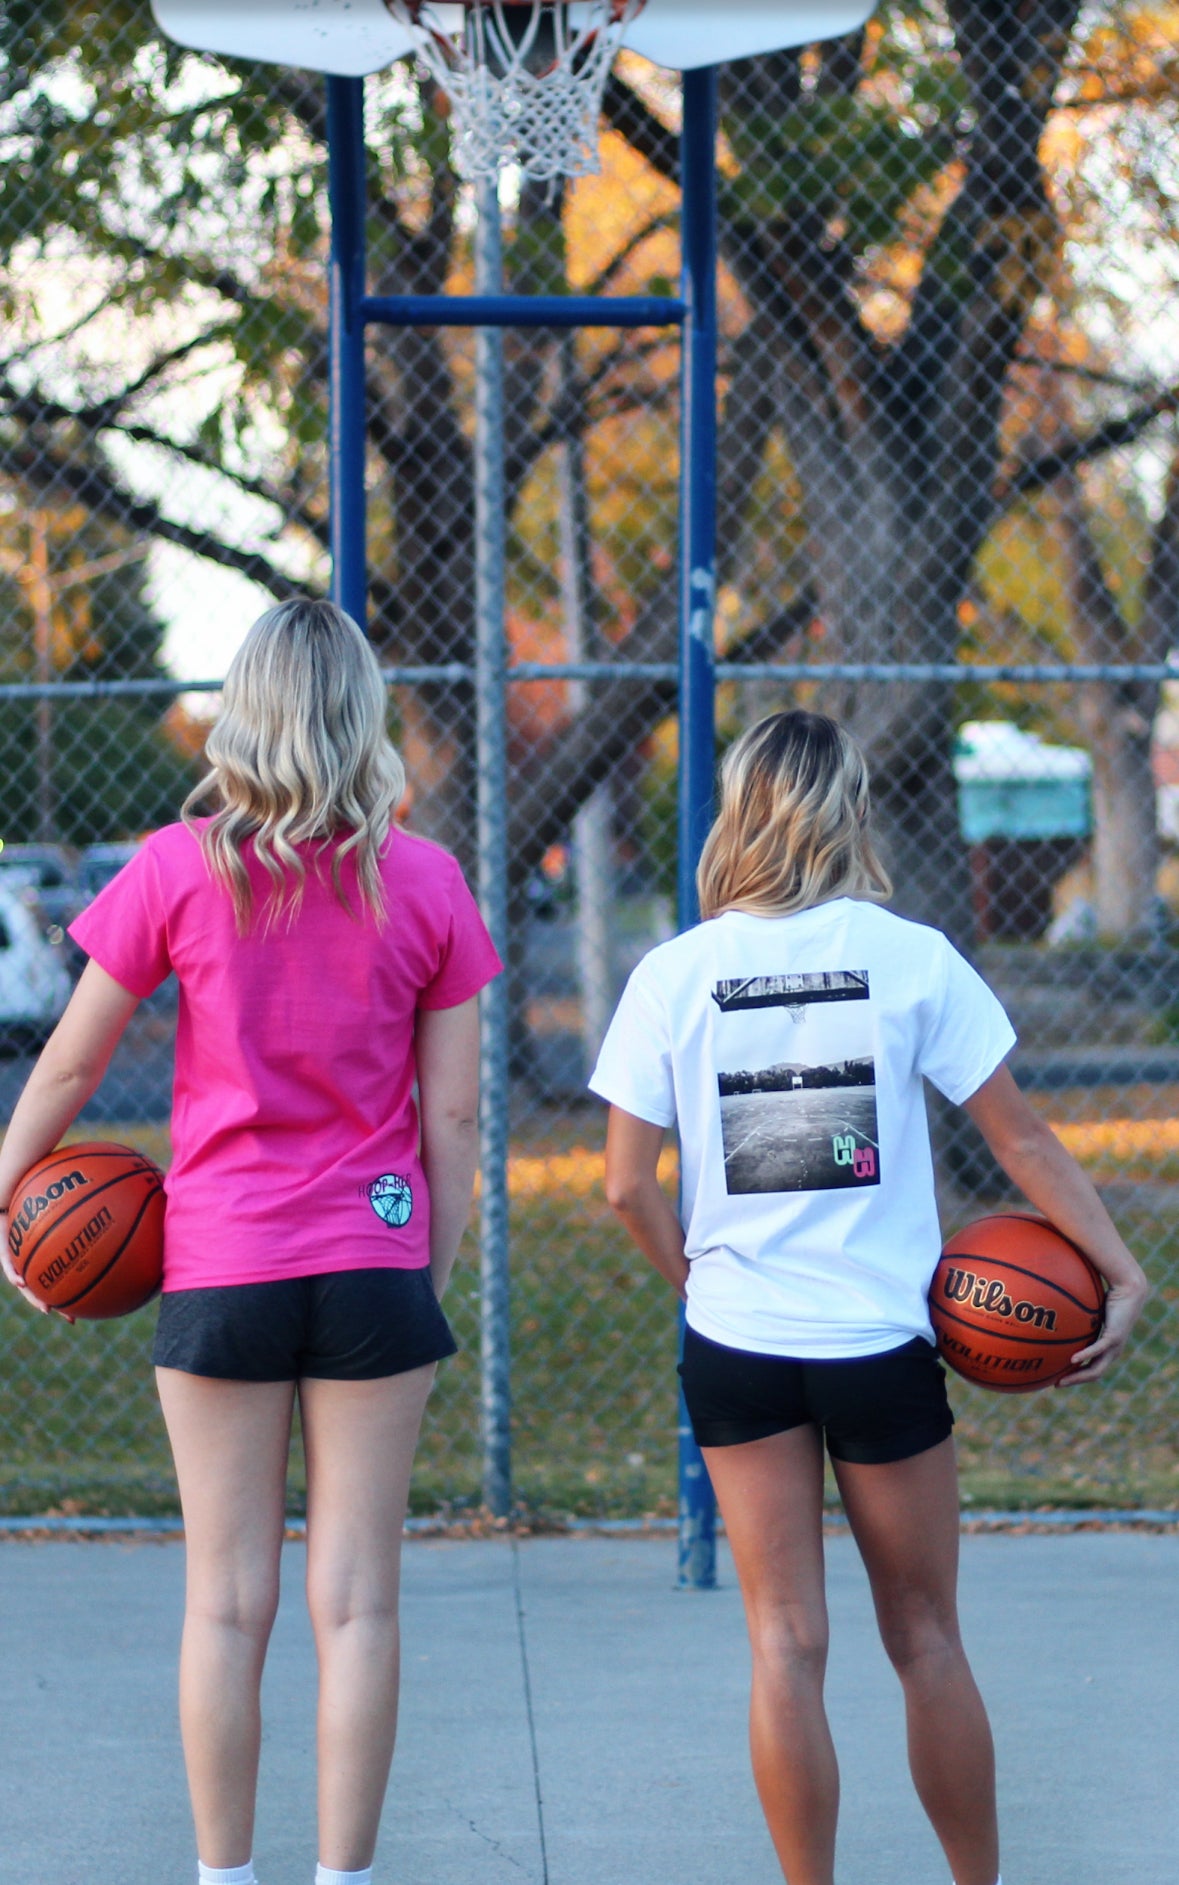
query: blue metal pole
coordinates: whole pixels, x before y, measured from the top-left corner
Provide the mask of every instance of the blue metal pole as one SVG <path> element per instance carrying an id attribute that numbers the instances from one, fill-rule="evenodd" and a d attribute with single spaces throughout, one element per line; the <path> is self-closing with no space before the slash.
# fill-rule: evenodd
<path id="1" fill-rule="evenodd" d="M 694 872 L 711 819 L 715 756 L 715 672 L 714 609 L 716 566 L 717 340 L 716 139 L 717 69 L 703 68 L 683 75 L 682 188 L 682 296 L 687 306 L 683 345 L 681 475 L 681 595 L 678 848 L 678 919 L 681 930 L 699 921 Z M 693 1438 L 681 1394 L 679 1421 L 679 1582 L 682 1587 L 713 1588 L 716 1581 L 716 1502 L 703 1460 Z"/>
<path id="2" fill-rule="evenodd" d="M 508 787 L 506 675 L 506 579 L 507 523 L 504 448 L 506 430 L 503 330 L 484 326 L 476 334 L 475 561 L 478 880 L 480 903 L 492 939 L 505 963 L 508 959 Z M 506 1517 L 511 1509 L 510 1228 L 507 1174 L 509 1145 L 510 1017 L 508 981 L 504 974 L 484 991 L 481 1002 L 482 1086 L 480 1116 L 481 1209 L 481 1396 L 484 1503 L 495 1517 Z M 496 297 L 502 290 L 503 260 L 497 176 L 480 184 L 475 244 L 476 277 L 480 293 Z"/>
<path id="3" fill-rule="evenodd" d="M 330 490 L 333 599 L 367 630 L 364 323 L 366 190 L 364 131 L 364 80 L 328 77 L 329 193 L 332 223 L 330 269 Z"/>

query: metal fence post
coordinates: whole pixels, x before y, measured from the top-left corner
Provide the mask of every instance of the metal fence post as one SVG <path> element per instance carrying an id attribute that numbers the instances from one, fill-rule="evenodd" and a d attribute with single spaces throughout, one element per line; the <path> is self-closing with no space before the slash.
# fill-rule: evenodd
<path id="1" fill-rule="evenodd" d="M 478 887 L 482 910 L 494 943 L 506 962 L 508 953 L 506 665 L 505 618 L 506 506 L 504 475 L 504 360 L 502 327 L 481 327 L 476 335 L 475 444 L 476 679 Z M 481 1167 L 481 1410 L 484 1502 L 493 1514 L 504 1517 L 512 1507 L 511 1460 L 509 1242 L 507 1171 L 509 1132 L 509 996 L 506 974 L 492 983 L 482 996 Z M 475 251 L 477 293 L 502 294 L 502 243 L 497 180 L 480 185 Z"/>
<path id="2" fill-rule="evenodd" d="M 699 920 L 694 873 L 710 820 L 713 794 L 715 666 L 714 631 L 717 431 L 716 194 L 715 149 L 717 96 L 716 68 L 685 72 L 683 79 L 682 186 L 681 234 L 683 297 L 689 306 L 683 332 L 681 479 L 681 589 L 678 844 L 678 923 L 683 930 Z M 716 1580 L 715 1499 L 703 1459 L 692 1435 L 681 1393 L 679 1413 L 679 1584 L 693 1589 L 713 1588 Z"/>
<path id="3" fill-rule="evenodd" d="M 330 218 L 331 222 L 330 290 L 330 451 L 332 598 L 367 630 L 364 319 L 366 191 L 364 129 L 364 80 L 329 76 L 327 80 Z"/>

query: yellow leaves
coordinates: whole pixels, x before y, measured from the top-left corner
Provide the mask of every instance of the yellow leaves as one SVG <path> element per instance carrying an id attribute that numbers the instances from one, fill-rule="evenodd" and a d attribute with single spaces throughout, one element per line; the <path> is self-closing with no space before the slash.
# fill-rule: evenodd
<path id="1" fill-rule="evenodd" d="M 605 1161 L 603 1152 L 583 1147 L 575 1147 L 566 1152 L 541 1156 L 519 1155 L 508 1158 L 508 1185 L 510 1198 L 520 1200 L 555 1200 L 604 1198 Z M 659 1181 L 672 1188 L 678 1179 L 678 1153 L 672 1148 L 665 1148 L 659 1160 Z"/>
<path id="2" fill-rule="evenodd" d="M 931 184 L 921 186 L 906 205 L 900 219 L 900 235 L 897 241 L 881 247 L 869 258 L 859 296 L 861 316 L 874 339 L 887 346 L 899 340 L 907 325 L 911 304 L 922 277 L 929 248 L 965 179 L 965 166 L 958 160 L 948 163 Z"/>
<path id="3" fill-rule="evenodd" d="M 1070 619 L 1065 566 L 1053 534 L 1045 528 L 1045 519 L 1039 510 L 1021 506 L 1004 517 L 991 533 L 979 557 L 979 578 L 989 609 L 1001 618 L 1015 617 L 1049 646 L 1056 646 L 1067 633 Z"/>
<path id="4" fill-rule="evenodd" d="M 1075 170 L 1083 160 L 1088 144 L 1088 134 L 1083 121 L 1073 114 L 1057 113 L 1048 123 L 1041 141 L 1041 161 L 1050 172 Z"/>
<path id="5" fill-rule="evenodd" d="M 1172 3 L 1126 7 L 1091 32 L 1082 47 L 1080 60 L 1071 82 L 1076 102 L 1098 107 L 1138 98 L 1162 97 L 1173 90 L 1173 62 L 1179 50 L 1179 6 Z"/>
<path id="6" fill-rule="evenodd" d="M 617 132 L 607 131 L 601 140 L 602 174 L 581 179 L 570 192 L 565 220 L 570 286 L 576 291 L 585 291 L 611 257 L 623 251 L 656 218 L 677 213 L 679 196 L 675 185 L 660 175 Z M 653 271 L 675 279 L 678 274 L 678 240 L 672 231 L 658 231 L 639 244 L 610 284 L 612 293 L 635 292 L 632 282 L 648 280 Z"/>
<path id="7" fill-rule="evenodd" d="M 1078 1089 L 1050 1095 L 1032 1094 L 1033 1105 L 1080 1164 L 1103 1177 L 1146 1180 L 1174 1177 L 1179 1150 L 1179 1086 L 1144 1086 L 1114 1089 Z"/>
<path id="8" fill-rule="evenodd" d="M 1054 1133 L 1082 1165 L 1150 1166 L 1157 1165 L 1179 1154 L 1179 1119 L 1172 1118 L 1146 1120 L 1118 1119 L 1096 1122 L 1052 1122 Z"/>

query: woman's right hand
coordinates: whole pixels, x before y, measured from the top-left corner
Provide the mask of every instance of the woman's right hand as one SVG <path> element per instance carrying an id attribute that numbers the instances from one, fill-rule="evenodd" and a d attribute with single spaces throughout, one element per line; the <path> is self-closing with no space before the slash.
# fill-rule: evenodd
<path id="1" fill-rule="evenodd" d="M 0 1264 L 7 1282 L 19 1291 L 23 1300 L 36 1310 L 45 1315 L 56 1315 L 62 1320 L 72 1325 L 76 1319 L 62 1311 L 55 1310 L 39 1301 L 28 1288 L 24 1280 L 17 1272 L 12 1261 L 8 1239 L 8 1214 L 0 1211 Z"/>
<path id="2" fill-rule="evenodd" d="M 12 1262 L 8 1241 L 8 1212 L 0 1212 L 0 1262 L 5 1277 L 10 1284 L 20 1289 L 25 1287 Z"/>

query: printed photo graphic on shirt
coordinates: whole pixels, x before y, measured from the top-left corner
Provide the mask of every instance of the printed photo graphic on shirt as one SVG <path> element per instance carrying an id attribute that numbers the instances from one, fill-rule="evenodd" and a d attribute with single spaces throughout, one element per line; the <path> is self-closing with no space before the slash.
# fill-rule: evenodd
<path id="1" fill-rule="evenodd" d="M 377 1216 L 391 1228 L 398 1229 L 407 1224 L 412 1214 L 413 1204 L 412 1190 L 408 1180 L 401 1176 L 386 1173 L 364 1187 L 364 1192 Z"/>
<path id="2" fill-rule="evenodd" d="M 728 1195 L 856 1188 L 880 1184 L 874 1041 L 868 973 L 842 970 L 812 973 L 767 975 L 722 981 L 712 991 L 719 1013 L 716 1032 L 718 1084 L 726 1183 Z"/>

